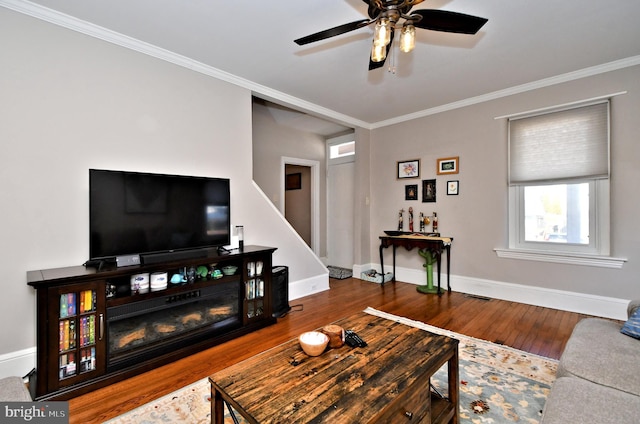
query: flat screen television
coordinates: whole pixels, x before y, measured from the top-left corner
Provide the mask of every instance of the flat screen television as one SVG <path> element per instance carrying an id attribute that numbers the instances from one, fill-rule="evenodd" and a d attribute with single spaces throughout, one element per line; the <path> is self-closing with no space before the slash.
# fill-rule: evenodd
<path id="1" fill-rule="evenodd" d="M 112 258 L 125 255 L 138 255 L 225 246 L 230 244 L 230 183 L 228 179 L 89 169 L 90 193 L 90 256 L 91 260 Z"/>

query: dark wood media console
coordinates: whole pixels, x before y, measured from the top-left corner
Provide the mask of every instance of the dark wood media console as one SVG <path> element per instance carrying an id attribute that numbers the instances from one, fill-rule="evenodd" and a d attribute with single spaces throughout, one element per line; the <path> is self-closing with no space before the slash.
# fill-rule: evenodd
<path id="1" fill-rule="evenodd" d="M 64 400 L 113 383 L 275 323 L 272 301 L 272 255 L 276 248 L 246 245 L 242 252 L 219 253 L 216 249 L 207 250 L 206 256 L 118 268 L 105 266 L 102 270 L 81 266 L 32 271 L 27 272 L 27 283 L 37 290 L 37 368 L 30 381 L 32 397 L 37 400 Z M 228 269 L 224 267 L 238 267 L 233 273 Z"/>

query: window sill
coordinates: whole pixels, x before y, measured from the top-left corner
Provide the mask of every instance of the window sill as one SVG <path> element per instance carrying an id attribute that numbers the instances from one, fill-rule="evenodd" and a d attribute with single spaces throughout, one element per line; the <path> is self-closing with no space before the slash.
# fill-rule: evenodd
<path id="1" fill-rule="evenodd" d="M 604 256 L 586 255 L 566 253 L 548 252 L 541 252 L 529 250 L 503 249 L 496 248 L 494 250 L 499 258 L 528 260 L 555 263 L 589 266 L 620 269 L 627 260 L 627 259 Z"/>

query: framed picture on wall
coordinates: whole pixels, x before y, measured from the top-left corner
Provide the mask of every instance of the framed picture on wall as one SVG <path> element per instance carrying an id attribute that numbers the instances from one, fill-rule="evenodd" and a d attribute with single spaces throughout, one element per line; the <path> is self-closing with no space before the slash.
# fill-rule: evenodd
<path id="1" fill-rule="evenodd" d="M 448 174 L 455 174 L 459 173 L 459 157 L 451 157 L 445 158 L 437 159 L 437 175 Z"/>
<path id="2" fill-rule="evenodd" d="M 430 180 L 422 180 L 422 202 L 436 202 L 436 182 L 435 178 Z"/>
<path id="3" fill-rule="evenodd" d="M 301 173 L 294 173 L 286 175 L 285 188 L 287 190 L 297 190 L 301 189 Z"/>
<path id="4" fill-rule="evenodd" d="M 406 185 L 405 188 L 405 200 L 418 200 L 418 185 L 416 184 L 414 185 Z"/>
<path id="5" fill-rule="evenodd" d="M 451 181 L 447 181 L 447 195 L 458 195 L 459 191 L 459 181 L 457 180 L 453 180 Z"/>
<path id="6" fill-rule="evenodd" d="M 420 161 L 418 158 L 413 160 L 401 161 L 397 162 L 397 179 L 412 178 L 419 178 L 419 173 Z"/>

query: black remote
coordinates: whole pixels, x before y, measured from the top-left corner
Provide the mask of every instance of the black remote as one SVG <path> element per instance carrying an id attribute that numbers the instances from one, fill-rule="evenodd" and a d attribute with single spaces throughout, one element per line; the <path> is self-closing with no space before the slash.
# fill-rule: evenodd
<path id="1" fill-rule="evenodd" d="M 363 347 L 367 346 L 367 343 L 361 338 L 352 330 L 345 330 L 345 343 L 351 347 Z"/>

